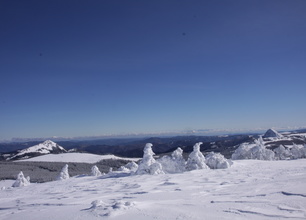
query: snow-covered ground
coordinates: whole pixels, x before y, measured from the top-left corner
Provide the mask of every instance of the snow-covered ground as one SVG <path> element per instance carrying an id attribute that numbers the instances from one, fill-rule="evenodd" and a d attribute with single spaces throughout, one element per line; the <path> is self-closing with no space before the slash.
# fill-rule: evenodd
<path id="1" fill-rule="evenodd" d="M 23 160 L 19 160 L 15 162 L 24 161 L 30 161 L 49 162 L 70 162 L 89 163 L 96 163 L 100 161 L 100 160 L 111 159 L 123 159 L 133 161 L 137 161 L 142 158 L 123 158 L 112 155 L 100 155 L 85 153 L 65 153 L 61 154 L 49 154 L 31 158 Z"/>
<path id="2" fill-rule="evenodd" d="M 145 175 L 135 175 L 129 176 L 124 173 L 117 173 L 117 177 L 102 176 L 98 177 L 89 176 L 75 177 L 65 180 L 37 184 L 16 188 L 1 188 L 6 182 L 0 182 L 0 220 L 8 219 L 12 220 L 27 219 L 35 220 L 48 219 L 96 219 L 100 218 L 113 219 L 131 219 L 135 220 L 152 219 L 202 219 L 306 219 L 306 158 L 298 160 L 263 161 L 257 160 L 236 160 L 230 168 L 214 170 L 210 169 L 196 170 L 175 174 Z"/>

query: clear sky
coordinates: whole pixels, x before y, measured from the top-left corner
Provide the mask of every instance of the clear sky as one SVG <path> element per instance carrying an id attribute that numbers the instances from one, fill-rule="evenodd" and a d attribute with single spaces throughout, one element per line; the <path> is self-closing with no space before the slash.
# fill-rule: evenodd
<path id="1" fill-rule="evenodd" d="M 70 0 L 1 0 L 0 8 L 0 139 L 60 136 L 69 137 L 114 134 L 184 131 L 195 129 L 245 129 L 296 126 L 306 126 L 306 0 L 300 0 L 213 0 L 209 1 L 177 0 L 168 1 L 102 0 L 80 1 Z"/>

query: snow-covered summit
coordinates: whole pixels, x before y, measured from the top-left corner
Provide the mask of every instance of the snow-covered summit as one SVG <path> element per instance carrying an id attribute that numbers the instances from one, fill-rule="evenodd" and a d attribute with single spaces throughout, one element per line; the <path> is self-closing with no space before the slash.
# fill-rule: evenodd
<path id="1" fill-rule="evenodd" d="M 23 159 L 28 158 L 32 156 L 38 156 L 40 155 L 54 153 L 52 154 L 64 153 L 68 152 L 62 147 L 54 142 L 50 140 L 47 140 L 37 145 L 18 151 L 18 153 L 13 156 L 9 158 L 9 160 L 16 159 Z"/>
<path id="2" fill-rule="evenodd" d="M 264 135 L 263 134 L 263 138 L 281 138 L 284 136 L 275 130 L 273 129 L 268 129 Z"/>

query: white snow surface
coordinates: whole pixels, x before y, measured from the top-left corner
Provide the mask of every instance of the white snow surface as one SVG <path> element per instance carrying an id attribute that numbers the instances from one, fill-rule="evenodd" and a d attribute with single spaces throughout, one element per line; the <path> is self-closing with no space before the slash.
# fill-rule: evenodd
<path id="1" fill-rule="evenodd" d="M 137 161 L 141 158 L 123 158 L 112 155 L 99 155 L 87 153 L 77 153 L 73 153 L 53 154 L 49 154 L 31 158 L 28 159 L 15 161 L 15 162 L 26 161 L 30 161 L 49 162 L 64 162 L 68 163 L 70 162 L 89 163 L 94 163 L 107 159 L 122 159 L 132 161 Z"/>
<path id="2" fill-rule="evenodd" d="M 115 175 L 108 175 L 97 177 L 89 176 L 73 177 L 64 181 L 56 181 L 26 186 L 17 188 L 9 187 L 0 190 L 0 220 L 10 220 L 29 219 L 33 220 L 62 219 L 68 220 L 85 219 L 103 219 L 122 220 L 131 219 L 135 220 L 152 219 L 172 220 L 177 219 L 192 219 L 196 220 L 209 219 L 249 219 L 306 219 L 306 159 L 293 160 L 266 161 L 256 160 L 244 160 L 234 161 L 232 166 L 227 169 L 204 169 L 175 174 L 145 175 L 132 175 L 122 172 Z"/>

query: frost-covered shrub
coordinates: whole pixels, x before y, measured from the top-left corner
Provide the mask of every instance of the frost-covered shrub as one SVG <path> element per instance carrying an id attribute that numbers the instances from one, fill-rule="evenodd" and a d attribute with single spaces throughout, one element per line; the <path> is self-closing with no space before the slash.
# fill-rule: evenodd
<path id="1" fill-rule="evenodd" d="M 150 143 L 147 143 L 144 149 L 144 153 L 143 158 L 140 163 L 136 172 L 136 174 L 140 175 L 145 174 L 160 174 L 164 173 L 162 169 L 162 167 L 160 163 L 156 162 L 156 161 L 153 157 L 154 153 L 152 150 L 152 146 L 154 146 Z"/>
<path id="2" fill-rule="evenodd" d="M 13 183 L 12 187 L 19 187 L 26 186 L 30 185 L 29 177 L 27 178 L 25 178 L 23 172 L 21 171 L 18 175 L 16 181 Z"/>
<path id="3" fill-rule="evenodd" d="M 275 157 L 276 160 L 282 160 L 289 159 L 291 156 L 290 150 L 286 149 L 283 145 L 280 145 L 280 146 L 274 149 Z"/>
<path id="4" fill-rule="evenodd" d="M 62 180 L 69 179 L 68 166 L 68 164 L 66 164 L 62 169 L 58 177 L 57 176 L 57 180 Z"/>
<path id="5" fill-rule="evenodd" d="M 209 168 L 214 169 L 224 169 L 229 168 L 231 164 L 230 163 L 222 154 L 218 153 L 210 152 L 206 157 L 206 164 L 207 164 Z"/>
<path id="6" fill-rule="evenodd" d="M 171 155 L 172 156 L 164 156 L 160 159 L 157 161 L 161 163 L 164 172 L 169 173 L 180 173 L 185 171 L 186 162 L 183 157 L 183 151 L 181 148 L 177 148 Z"/>
<path id="7" fill-rule="evenodd" d="M 242 143 L 235 151 L 232 155 L 232 159 L 235 160 L 244 159 L 248 159 L 267 160 L 274 160 L 274 155 L 275 155 L 273 151 L 265 148 L 262 138 L 261 137 L 257 140 L 255 140 L 255 144 L 250 144 Z"/>
<path id="8" fill-rule="evenodd" d="M 194 144 L 193 150 L 190 154 L 187 161 L 186 166 L 186 170 L 190 170 L 206 169 L 210 168 L 206 165 L 204 156 L 200 151 L 200 145 L 203 143 L 201 142 Z"/>
<path id="9" fill-rule="evenodd" d="M 94 176 L 100 176 L 101 174 L 100 170 L 99 169 L 95 164 L 91 169 L 91 175 Z"/>
<path id="10" fill-rule="evenodd" d="M 291 159 L 295 159 L 304 158 L 306 157 L 306 150 L 305 146 L 301 145 L 299 145 L 293 144 L 292 148 L 290 150 L 291 155 Z"/>

